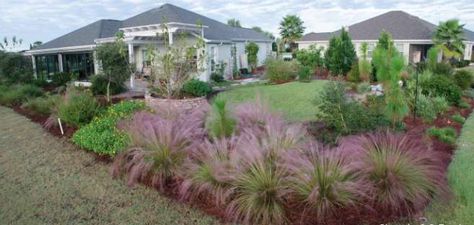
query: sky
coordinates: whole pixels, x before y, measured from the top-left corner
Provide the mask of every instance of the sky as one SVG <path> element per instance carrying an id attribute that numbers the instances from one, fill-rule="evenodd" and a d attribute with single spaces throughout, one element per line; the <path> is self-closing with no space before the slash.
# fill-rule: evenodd
<path id="1" fill-rule="evenodd" d="M 166 3 L 170 3 L 187 9 L 225 23 L 230 18 L 237 18 L 244 27 L 258 26 L 278 36 L 278 29 L 279 23 L 284 16 L 290 14 L 296 14 L 304 21 L 305 33 L 331 31 L 356 23 L 391 10 L 402 10 L 436 24 L 440 21 L 455 18 L 460 19 L 467 29 L 474 30 L 474 2 L 470 0 L 365 0 L 342 1 L 334 0 L 231 0 L 179 0 L 175 1 L 127 0 L 0 0 L 0 38 L 16 36 L 23 39 L 23 45 L 16 50 L 27 48 L 29 44 L 38 41 L 46 42 L 84 26 L 100 19 L 118 19 L 122 20 Z"/>

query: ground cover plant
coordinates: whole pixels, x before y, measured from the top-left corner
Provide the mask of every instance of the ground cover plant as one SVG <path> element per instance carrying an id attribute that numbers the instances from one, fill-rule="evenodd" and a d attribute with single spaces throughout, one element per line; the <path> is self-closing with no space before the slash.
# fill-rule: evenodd
<path id="1" fill-rule="evenodd" d="M 120 131 L 117 127 L 119 121 L 126 118 L 136 111 L 141 110 L 145 108 L 144 103 L 140 101 L 124 101 L 117 104 L 110 106 L 105 113 L 95 118 L 89 123 L 81 128 L 73 135 L 72 140 L 75 144 L 82 148 L 92 151 L 101 155 L 113 156 L 128 146 L 129 142 L 129 137 L 124 132 Z"/>

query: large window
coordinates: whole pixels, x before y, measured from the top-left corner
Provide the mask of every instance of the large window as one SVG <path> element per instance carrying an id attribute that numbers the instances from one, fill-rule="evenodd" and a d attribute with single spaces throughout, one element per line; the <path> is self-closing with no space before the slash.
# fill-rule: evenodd
<path id="1" fill-rule="evenodd" d="M 63 62 L 64 72 L 73 73 L 77 75 L 79 80 L 87 80 L 90 76 L 94 74 L 94 65 L 93 54 L 91 53 L 80 53 L 78 54 L 63 54 Z"/>
<path id="2" fill-rule="evenodd" d="M 58 55 L 38 55 L 40 56 L 35 56 L 36 67 L 37 73 L 39 78 L 47 80 L 50 80 L 53 74 L 59 72 L 59 70 Z"/>

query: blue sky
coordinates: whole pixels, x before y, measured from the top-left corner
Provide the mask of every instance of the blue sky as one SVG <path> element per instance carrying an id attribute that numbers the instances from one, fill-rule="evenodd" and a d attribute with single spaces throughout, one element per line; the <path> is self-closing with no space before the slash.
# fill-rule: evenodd
<path id="1" fill-rule="evenodd" d="M 348 1 L 326 0 L 236 0 L 189 0 L 167 1 L 131 0 L 0 0 L 0 39 L 5 36 L 10 37 L 14 35 L 24 40 L 23 48 L 37 40 L 45 42 L 100 19 L 124 19 L 165 3 L 171 3 L 223 22 L 230 18 L 235 18 L 241 21 L 242 25 L 246 27 L 259 26 L 277 35 L 279 22 L 284 15 L 291 14 L 297 14 L 303 19 L 306 32 L 318 32 L 335 30 L 343 26 L 352 24 L 391 10 L 403 10 L 436 24 L 440 21 L 452 18 L 459 18 L 469 30 L 474 30 L 474 3 L 470 0 L 389 0 L 385 1 L 375 0 L 358 0 Z"/>

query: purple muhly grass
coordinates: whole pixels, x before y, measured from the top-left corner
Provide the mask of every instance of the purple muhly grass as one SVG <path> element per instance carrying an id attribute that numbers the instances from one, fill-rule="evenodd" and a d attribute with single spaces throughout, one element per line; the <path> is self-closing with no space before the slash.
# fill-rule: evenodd
<path id="1" fill-rule="evenodd" d="M 238 120 L 237 127 L 238 132 L 243 132 L 250 131 L 248 132 L 264 131 L 265 126 L 270 123 L 274 123 L 276 121 L 283 121 L 283 119 L 278 115 L 274 113 L 270 112 L 269 108 L 266 104 L 259 100 L 256 102 L 248 103 L 244 103 L 240 104 L 235 107 L 235 111 L 234 113 Z"/>
<path id="2" fill-rule="evenodd" d="M 303 214 L 310 213 L 314 213 L 319 221 L 326 217 L 334 214 L 336 210 L 345 207 L 353 206 L 361 200 L 365 190 L 363 180 L 354 175 L 354 171 L 350 166 L 347 158 L 341 152 L 336 149 L 328 149 L 321 144 L 317 143 L 311 143 L 304 149 L 287 152 L 282 165 L 288 171 L 287 180 L 291 195 L 303 203 L 304 209 Z"/>
<path id="3" fill-rule="evenodd" d="M 341 147 L 345 152 L 353 157 L 353 165 L 358 175 L 369 181 L 370 186 L 369 193 L 373 202 L 376 207 L 382 207 L 391 211 L 397 214 L 410 214 L 422 210 L 433 197 L 446 191 L 445 180 L 440 160 L 440 156 L 435 152 L 431 150 L 430 144 L 418 138 L 412 138 L 405 134 L 396 134 L 388 132 L 380 132 L 364 135 L 347 137 L 341 141 Z"/>
<path id="4" fill-rule="evenodd" d="M 133 145 L 137 147 L 118 156 L 114 165 L 113 174 L 116 176 L 122 173 L 128 173 L 128 180 L 129 185 L 142 181 L 146 178 L 151 178 L 152 185 L 162 188 L 168 179 L 175 175 L 181 167 L 189 152 L 204 136 L 204 131 L 200 123 L 195 123 L 195 117 L 202 115 L 198 113 L 186 115 L 180 114 L 174 115 L 167 120 L 161 116 L 139 111 L 133 118 L 126 127 L 126 132 L 130 135 Z"/>
<path id="5" fill-rule="evenodd" d="M 230 153 L 235 149 L 235 141 L 228 139 L 216 139 L 212 142 L 206 141 L 193 151 L 189 158 L 184 163 L 183 168 L 180 172 L 180 175 L 183 179 L 180 189 L 180 194 L 183 199 L 193 199 L 203 195 L 209 195 L 213 197 L 217 205 L 221 205 L 225 203 L 231 193 L 230 183 L 227 175 L 231 169 L 229 158 Z"/>

